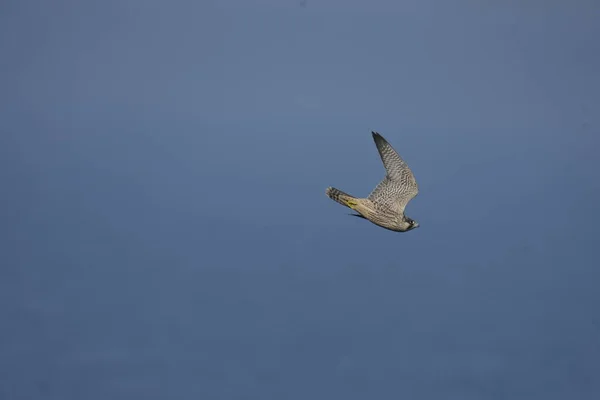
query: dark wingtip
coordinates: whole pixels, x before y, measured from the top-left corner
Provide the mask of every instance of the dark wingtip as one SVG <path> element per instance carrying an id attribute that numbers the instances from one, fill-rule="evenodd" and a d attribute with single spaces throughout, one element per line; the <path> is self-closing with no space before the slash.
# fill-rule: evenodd
<path id="1" fill-rule="evenodd" d="M 359 214 L 353 214 L 351 213 L 347 215 L 352 216 L 354 216 L 359 218 L 366 219 L 365 217 Z"/>
<path id="2" fill-rule="evenodd" d="M 380 140 L 385 140 L 381 134 L 375 131 L 372 131 L 372 134 L 373 138 L 375 141 Z"/>
<path id="3" fill-rule="evenodd" d="M 387 143 L 386 139 L 379 133 L 375 131 L 372 131 L 372 134 L 374 142 L 379 146 L 379 144 L 383 143 Z"/>

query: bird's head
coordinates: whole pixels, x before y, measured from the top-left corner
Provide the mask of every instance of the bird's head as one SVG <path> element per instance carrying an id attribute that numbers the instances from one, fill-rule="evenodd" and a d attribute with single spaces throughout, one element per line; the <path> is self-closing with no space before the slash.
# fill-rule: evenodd
<path id="1" fill-rule="evenodd" d="M 410 218 L 406 216 L 404 216 L 403 220 L 403 224 L 406 232 L 407 231 L 417 228 L 418 226 L 419 228 L 419 223 Z"/>

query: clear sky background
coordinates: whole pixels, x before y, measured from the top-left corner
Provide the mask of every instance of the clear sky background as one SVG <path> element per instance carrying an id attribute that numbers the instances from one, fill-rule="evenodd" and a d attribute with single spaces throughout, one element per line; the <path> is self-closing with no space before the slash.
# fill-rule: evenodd
<path id="1" fill-rule="evenodd" d="M 2 1 L 0 8 L 0 398 L 59 400 L 154 399 L 412 399 L 563 399 L 594 400 L 600 398 L 600 231 L 600 112 L 600 4 L 595 1 L 430 1 L 284 0 L 158 1 L 154 0 L 40 1 Z M 421 190 L 406 212 L 422 226 L 408 233 L 391 232 L 354 217 L 323 194 L 328 185 L 365 197 L 385 174 L 369 131 L 379 130 L 411 165 Z"/>

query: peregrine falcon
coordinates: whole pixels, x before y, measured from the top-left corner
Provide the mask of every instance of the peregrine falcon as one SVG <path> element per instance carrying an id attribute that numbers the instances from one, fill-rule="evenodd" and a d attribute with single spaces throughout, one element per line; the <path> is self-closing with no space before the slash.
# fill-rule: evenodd
<path id="1" fill-rule="evenodd" d="M 386 171 L 386 176 L 375 188 L 367 198 L 357 198 L 332 187 L 326 188 L 326 195 L 333 200 L 357 212 L 359 214 L 350 214 L 368 220 L 377 225 L 393 231 L 404 232 L 417 228 L 419 224 L 404 214 L 405 207 L 418 193 L 418 186 L 412 172 L 408 166 L 388 142 L 378 132 L 372 132 L 373 137 Z"/>

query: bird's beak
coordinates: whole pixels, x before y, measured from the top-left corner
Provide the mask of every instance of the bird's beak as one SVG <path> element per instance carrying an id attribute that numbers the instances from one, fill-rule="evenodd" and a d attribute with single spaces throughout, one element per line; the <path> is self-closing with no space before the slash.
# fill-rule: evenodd
<path id="1" fill-rule="evenodd" d="M 420 226 L 418 222 L 415 222 L 414 227 L 414 228 L 418 228 Z"/>

